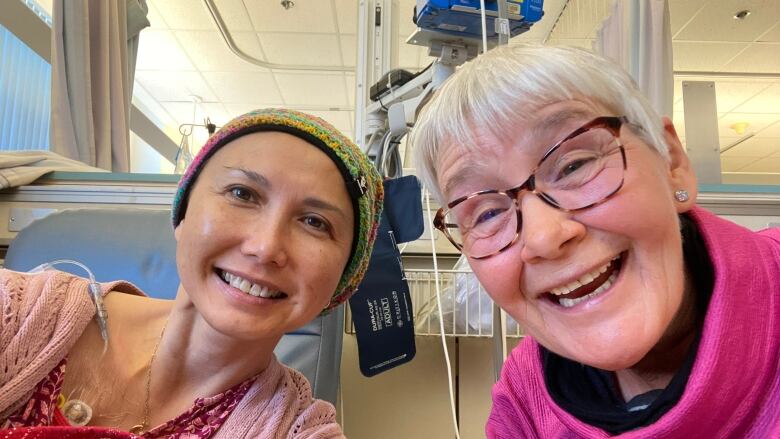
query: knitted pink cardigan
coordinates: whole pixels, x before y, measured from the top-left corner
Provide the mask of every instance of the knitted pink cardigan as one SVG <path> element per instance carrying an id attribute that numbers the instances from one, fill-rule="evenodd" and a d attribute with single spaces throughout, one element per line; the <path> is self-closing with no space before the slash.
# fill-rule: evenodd
<path id="1" fill-rule="evenodd" d="M 704 239 L 715 273 L 714 291 L 709 305 L 695 362 L 683 395 L 676 405 L 652 425 L 620 435 L 621 438 L 780 438 L 780 228 L 766 230 L 758 234 L 719 218 L 697 207 L 691 215 Z M 529 336 L 514 350 L 504 366 L 501 378 L 493 390 L 493 407 L 486 428 L 488 438 L 602 438 L 610 436 L 602 430 L 579 421 L 555 404 L 547 391 L 541 366 L 539 345 Z"/>
<path id="2" fill-rule="evenodd" d="M 3 419 L 28 400 L 33 389 L 67 354 L 93 317 L 95 310 L 87 292 L 87 281 L 61 272 L 51 271 L 33 275 L 0 269 L 0 419 Z M 345 437 L 336 421 L 334 407 L 325 401 L 313 400 L 309 383 L 301 373 L 282 365 L 274 359 L 266 370 L 261 373 L 220 429 L 215 433 L 214 438 L 305 438 L 320 439 Z M 104 295 L 111 291 L 142 295 L 139 290 L 124 281 L 102 285 Z"/>

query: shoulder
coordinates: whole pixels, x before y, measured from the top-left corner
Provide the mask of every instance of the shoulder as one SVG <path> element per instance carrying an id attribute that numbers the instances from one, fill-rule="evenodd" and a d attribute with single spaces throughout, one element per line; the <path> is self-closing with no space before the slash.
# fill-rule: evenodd
<path id="1" fill-rule="evenodd" d="M 319 438 L 336 438 L 343 437 L 342 430 L 336 420 L 336 412 L 334 406 L 326 401 L 314 399 L 310 384 L 303 374 L 287 366 L 283 366 L 288 378 L 293 385 L 296 401 L 295 408 L 296 415 L 288 436 L 298 438 L 314 437 Z"/>
<path id="2" fill-rule="evenodd" d="M 545 437 L 540 435 L 544 426 L 551 427 L 559 424 L 556 417 L 548 403 L 540 358 L 539 344 L 530 337 L 526 337 L 510 354 L 504 364 L 499 381 L 495 385 L 492 392 L 493 403 L 486 427 L 486 434 L 488 438 L 511 438 L 521 434 L 531 437 Z"/>
<path id="3" fill-rule="evenodd" d="M 342 431 L 336 420 L 336 412 L 332 404 L 313 398 L 311 387 L 305 377 L 299 372 L 281 364 L 274 358 L 264 372 L 259 375 L 250 389 L 220 430 L 220 437 L 245 437 L 249 438 L 282 437 L 299 439 L 310 438 L 326 439 L 343 437 Z"/>

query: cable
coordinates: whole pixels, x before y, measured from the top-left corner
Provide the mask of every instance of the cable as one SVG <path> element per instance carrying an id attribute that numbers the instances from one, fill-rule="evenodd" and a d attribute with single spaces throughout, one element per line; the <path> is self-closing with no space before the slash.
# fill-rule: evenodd
<path id="1" fill-rule="evenodd" d="M 39 265 L 30 270 L 29 273 L 36 273 L 52 269 L 56 265 L 68 264 L 77 266 L 84 270 L 87 274 L 89 279 L 88 291 L 93 302 L 96 308 L 96 320 L 104 343 L 103 350 L 103 355 L 107 351 L 109 334 L 108 333 L 107 320 L 108 316 L 104 306 L 100 285 L 96 281 L 94 276 L 87 266 L 80 262 L 74 260 L 64 259 L 53 260 Z"/>
<path id="2" fill-rule="evenodd" d="M 456 438 L 460 439 L 458 422 L 456 413 L 451 366 L 445 335 L 443 320 L 439 274 L 438 269 L 434 235 L 431 233 L 431 244 L 433 260 L 434 276 L 434 282 L 436 291 L 437 305 L 439 317 L 440 332 L 445 358 L 447 368 L 448 384 L 452 415 Z M 428 216 L 428 224 L 433 224 L 430 206 L 430 195 L 426 188 L 422 188 L 425 192 L 427 216 Z"/>

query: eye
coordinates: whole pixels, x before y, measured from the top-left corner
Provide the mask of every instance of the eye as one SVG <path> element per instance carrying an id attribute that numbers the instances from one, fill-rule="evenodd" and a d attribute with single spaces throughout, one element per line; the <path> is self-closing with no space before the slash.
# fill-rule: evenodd
<path id="1" fill-rule="evenodd" d="M 589 158 L 585 159 L 579 159 L 568 163 L 563 166 L 560 172 L 560 177 L 566 177 L 572 174 L 587 164 L 593 158 Z"/>
<path id="2" fill-rule="evenodd" d="M 318 216 L 311 215 L 303 217 L 302 221 L 306 226 L 319 231 L 326 232 L 330 232 L 331 229 L 330 224 L 320 217 Z"/>
<path id="3" fill-rule="evenodd" d="M 495 218 L 507 210 L 505 209 L 494 208 L 486 211 L 480 214 L 476 218 L 474 222 L 475 227 L 488 221 Z"/>
<path id="4" fill-rule="evenodd" d="M 249 189 L 245 187 L 241 186 L 236 186 L 229 189 L 230 195 L 234 198 L 243 201 L 251 201 L 253 198 L 253 192 Z"/>

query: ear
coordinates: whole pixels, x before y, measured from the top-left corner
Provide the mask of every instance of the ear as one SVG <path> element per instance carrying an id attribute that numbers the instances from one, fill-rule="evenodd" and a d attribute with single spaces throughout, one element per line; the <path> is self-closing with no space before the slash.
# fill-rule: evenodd
<path id="1" fill-rule="evenodd" d="M 174 235 L 175 239 L 177 242 L 178 243 L 180 239 L 181 230 L 182 226 L 184 223 L 184 218 L 182 218 L 179 223 L 174 229 Z"/>
<path id="2" fill-rule="evenodd" d="M 682 202 L 674 200 L 678 213 L 682 213 L 691 209 L 695 203 L 698 191 L 697 180 L 689 159 L 685 150 L 680 141 L 675 128 L 670 118 L 663 116 L 662 120 L 664 132 L 664 138 L 668 148 L 669 156 L 669 174 L 672 192 L 670 196 L 674 197 L 674 191 L 680 190 L 684 190 L 688 192 L 689 196 L 687 201 Z"/>

